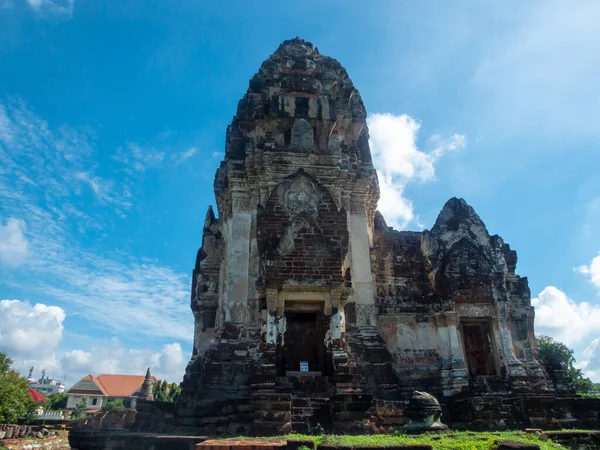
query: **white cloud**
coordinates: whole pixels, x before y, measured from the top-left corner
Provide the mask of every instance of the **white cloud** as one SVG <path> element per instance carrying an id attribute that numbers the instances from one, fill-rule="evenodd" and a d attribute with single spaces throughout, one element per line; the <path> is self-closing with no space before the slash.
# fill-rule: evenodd
<path id="1" fill-rule="evenodd" d="M 585 376 L 591 378 L 593 381 L 598 382 L 600 381 L 600 336 L 592 341 L 584 351 L 583 356 L 584 360 L 577 366 L 584 372 Z"/>
<path id="2" fill-rule="evenodd" d="M 63 337 L 66 314 L 62 308 L 38 303 L 34 305 L 18 300 L 0 300 L 0 351 L 6 352 L 13 361 L 16 369 L 24 373 L 33 365 L 39 370 L 46 369 L 49 376 L 60 379 L 66 373 L 71 384 L 87 374 L 113 373 L 124 374 L 145 374 L 147 367 L 151 367 L 154 375 L 162 379 L 177 382 L 181 381 L 187 361 L 179 342 L 163 345 L 161 350 L 126 348 L 116 339 L 110 340 L 94 345 L 89 350 L 77 349 L 66 351 L 62 357 L 57 356 L 59 344 L 73 346 L 81 344 L 75 339 L 66 343 Z"/>
<path id="3" fill-rule="evenodd" d="M 102 252 L 89 243 L 98 240 L 98 235 L 110 232 L 113 227 L 114 214 L 121 216 L 131 205 L 133 183 L 138 172 L 127 172 L 135 151 L 126 152 L 129 161 L 110 164 L 116 172 L 113 179 L 93 175 L 99 162 L 90 134 L 64 126 L 54 128 L 18 101 L 9 102 L 0 109 L 0 217 L 18 217 L 26 223 L 28 253 L 36 256 L 27 260 L 27 268 L 33 273 L 25 281 L 3 276 L 3 280 L 30 292 L 54 298 L 61 305 L 68 305 L 70 313 L 79 315 L 104 332 L 119 333 L 124 337 L 152 336 L 156 338 L 192 340 L 192 316 L 189 310 L 189 275 L 145 258 L 132 255 L 125 250 L 103 247 Z M 10 221 L 0 229 L 0 262 L 16 261 L 17 249 L 22 249 L 23 222 Z M 101 200 L 92 204 L 81 195 L 83 182 Z M 137 158 L 145 163 L 158 163 L 162 157 L 155 155 Z M 12 257 L 3 256 L 9 249 Z"/>
<path id="4" fill-rule="evenodd" d="M 16 300 L 0 300 L 0 350 L 6 352 L 14 361 L 17 368 L 23 372 L 32 365 L 38 364 L 51 368 L 55 368 L 59 365 L 53 353 L 63 336 L 65 313 L 60 307 L 36 304 L 32 307 L 29 303 Z"/>
<path id="5" fill-rule="evenodd" d="M 119 196 L 113 193 L 113 187 L 115 183 L 111 180 L 106 180 L 98 176 L 95 176 L 88 172 L 78 172 L 74 174 L 75 179 L 79 180 L 89 185 L 92 190 L 100 202 L 118 205 L 128 210 L 133 204 L 127 199 L 131 196 L 126 187 Z"/>
<path id="6" fill-rule="evenodd" d="M 139 172 L 145 171 L 148 167 L 156 165 L 160 163 L 164 160 L 164 152 L 158 152 L 151 148 L 142 148 L 139 144 L 135 143 L 128 143 L 127 148 L 131 151 L 132 159 L 132 165 L 135 170 Z"/>
<path id="7" fill-rule="evenodd" d="M 600 255 L 593 258 L 589 265 L 583 265 L 576 268 L 575 270 L 590 277 L 590 281 L 600 290 Z"/>
<path id="8" fill-rule="evenodd" d="M 80 201 L 81 182 L 85 181 L 97 195 L 102 196 L 106 204 L 118 213 L 129 204 L 128 190 L 132 180 L 121 178 L 118 184 L 112 180 L 90 175 L 96 164 L 96 151 L 92 134 L 83 130 L 76 130 L 66 125 L 54 128 L 47 122 L 39 117 L 18 99 L 5 101 L 0 108 L 0 195 L 4 201 L 0 209 L 11 209 L 18 212 L 46 205 L 46 210 L 54 207 L 57 213 L 63 214 L 65 219 L 75 216 L 77 222 L 95 228 L 102 223 L 96 218 L 82 212 L 84 208 Z M 27 217 L 23 217 L 29 226 L 30 222 Z"/>
<path id="9" fill-rule="evenodd" d="M 399 115 L 375 113 L 367 119 L 370 135 L 370 144 L 373 161 L 378 172 L 381 196 L 378 204 L 378 208 L 390 225 L 400 229 L 404 228 L 414 220 L 414 215 L 412 202 L 403 196 L 404 188 L 409 181 L 428 181 L 434 179 L 435 175 L 434 163 L 447 152 L 464 148 L 466 144 L 466 136 L 457 134 L 447 138 L 436 135 L 432 136 L 429 141 L 434 147 L 430 152 L 424 152 L 417 147 L 417 138 L 420 127 L 420 123 L 406 114 Z"/>
<path id="10" fill-rule="evenodd" d="M 193 333 L 192 318 L 188 304 L 190 279 L 187 274 L 178 273 L 167 267 L 163 267 L 152 262 L 129 257 L 129 261 L 123 263 L 86 252 L 69 252 L 58 258 L 51 258 L 49 266 L 39 267 L 39 271 L 47 273 L 53 281 L 49 283 L 41 282 L 34 286 L 36 290 L 68 303 L 77 314 L 89 320 L 99 328 L 123 335 L 150 336 L 156 338 L 172 338 L 190 341 Z"/>
<path id="11" fill-rule="evenodd" d="M 587 302 L 576 303 L 560 290 L 552 286 L 547 286 L 537 297 L 532 299 L 531 303 L 535 308 L 535 319 L 536 333 L 549 335 L 569 346 L 579 343 L 585 338 L 600 329 L 600 306 L 591 305 Z"/>
<path id="12" fill-rule="evenodd" d="M 74 0 L 26 0 L 27 4 L 31 7 L 31 9 L 39 13 L 47 13 L 71 16 L 73 12 L 74 6 Z"/>
<path id="13" fill-rule="evenodd" d="M 197 147 L 192 147 L 185 151 L 174 154 L 173 157 L 175 161 L 175 165 L 181 164 L 183 162 L 191 157 L 196 153 L 197 153 L 198 149 Z"/>
<path id="14" fill-rule="evenodd" d="M 22 265 L 27 259 L 29 244 L 24 232 L 25 230 L 25 225 L 24 221 L 10 217 L 4 226 L 0 221 L 0 264 L 10 267 L 17 267 Z"/>
<path id="15" fill-rule="evenodd" d="M 144 375 L 149 366 L 153 375 L 160 379 L 165 379 L 170 382 L 181 382 L 187 362 L 179 343 L 173 343 L 165 345 L 158 351 L 147 349 L 126 349 L 116 340 L 107 345 L 95 347 L 89 351 L 77 350 L 67 351 L 61 361 L 61 367 L 68 375 L 71 384 L 88 374 L 100 374 L 105 373 L 139 375 Z"/>

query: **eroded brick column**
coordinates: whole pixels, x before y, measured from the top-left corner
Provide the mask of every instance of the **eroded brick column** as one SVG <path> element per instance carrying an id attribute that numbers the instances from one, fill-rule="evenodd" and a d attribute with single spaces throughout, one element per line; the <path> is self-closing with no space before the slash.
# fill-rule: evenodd
<path id="1" fill-rule="evenodd" d="M 349 200 L 348 217 L 348 225 L 350 241 L 351 274 L 353 291 L 355 291 L 349 301 L 355 301 L 356 307 L 356 323 L 360 326 L 376 326 L 376 313 L 374 299 L 373 281 L 372 277 L 369 238 L 366 205 L 366 196 L 354 196 Z"/>
<path id="2" fill-rule="evenodd" d="M 248 304 L 248 288 L 251 228 L 252 222 L 252 215 L 250 211 L 250 197 L 242 192 L 232 194 L 232 207 L 231 216 L 226 220 L 225 227 L 226 236 L 225 271 L 225 289 L 223 293 L 223 303 L 225 315 L 225 322 L 244 323 L 250 319 L 250 310 Z"/>

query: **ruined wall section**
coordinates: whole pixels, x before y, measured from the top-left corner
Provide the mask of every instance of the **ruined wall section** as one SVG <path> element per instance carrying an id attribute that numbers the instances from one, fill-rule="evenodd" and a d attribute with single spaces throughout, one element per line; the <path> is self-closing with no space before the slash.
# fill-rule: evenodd
<path id="1" fill-rule="evenodd" d="M 497 236 L 490 236 L 480 218 L 465 201 L 454 198 L 447 202 L 432 229 L 421 233 L 395 231 L 387 227 L 382 217 L 376 217 L 372 261 L 381 333 L 394 357 L 395 368 L 406 390 L 412 387 L 451 396 L 467 389 L 483 392 L 548 390 L 544 373 L 537 361 L 533 331 L 533 311 L 526 279 L 515 274 L 516 253 Z M 468 350 L 480 344 L 481 348 L 474 351 Z M 485 354 L 494 354 L 488 360 Z"/>
<path id="2" fill-rule="evenodd" d="M 201 360 L 207 350 L 214 341 L 215 330 L 219 305 L 219 294 L 221 265 L 223 257 L 223 239 L 220 222 L 215 217 L 212 207 L 209 205 L 203 228 L 202 245 L 197 254 L 195 266 L 192 275 L 191 300 L 191 308 L 194 315 L 194 343 L 192 357 L 186 369 L 182 386 L 188 394 L 192 394 L 198 386 L 197 382 L 202 378 L 203 365 Z"/>
<path id="3" fill-rule="evenodd" d="M 398 375 L 400 389 L 407 395 L 415 389 L 440 393 L 442 383 L 440 375 L 441 345 L 436 313 L 440 312 L 442 308 L 441 300 L 433 291 L 429 277 L 429 263 L 422 250 L 422 233 L 414 232 L 401 232 L 390 229 L 378 212 L 375 219 L 375 229 L 372 254 L 372 270 L 374 275 L 379 328 L 384 339 L 393 356 L 394 369 Z"/>

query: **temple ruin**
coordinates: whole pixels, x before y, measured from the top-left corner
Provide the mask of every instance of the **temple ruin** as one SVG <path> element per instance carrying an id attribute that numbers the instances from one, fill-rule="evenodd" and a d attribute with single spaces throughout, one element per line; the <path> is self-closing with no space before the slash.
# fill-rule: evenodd
<path id="1" fill-rule="evenodd" d="M 260 67 L 227 130 L 225 156 L 216 174 L 214 186 L 219 218 L 209 206 L 193 275 L 191 305 L 195 321 L 193 353 L 181 385 L 182 393 L 174 403 L 140 400 L 134 411 L 119 412 L 121 419 L 99 417 L 71 431 L 69 438 L 73 449 L 125 448 L 185 448 L 211 435 L 267 435 L 296 432 L 372 433 L 442 431 L 446 429 L 565 428 L 599 428 L 600 400 L 576 396 L 564 367 L 552 361 L 539 364 L 534 335 L 534 316 L 527 279 L 516 275 L 517 254 L 497 235 L 490 236 L 482 220 L 463 199 L 452 198 L 444 205 L 432 229 L 416 232 L 392 230 L 376 208 L 380 190 L 371 158 L 365 106 L 340 62 L 320 54 L 310 43 L 298 38 L 284 42 Z"/>
<path id="2" fill-rule="evenodd" d="M 380 188 L 370 154 L 367 115 L 361 96 L 339 62 L 322 54 L 308 42 L 298 38 L 285 42 L 260 66 L 227 129 L 225 156 L 216 173 L 214 187 L 219 218 L 209 206 L 204 225 L 202 243 L 194 269 L 191 306 L 195 318 L 194 351 L 182 384 L 185 401 L 199 405 L 234 399 L 248 401 L 289 393 L 293 400 L 322 399 L 360 393 L 365 404 L 374 400 L 395 401 L 409 398 L 414 390 L 427 391 L 441 400 L 485 394 L 505 395 L 550 393 L 554 388 L 536 357 L 534 317 L 527 280 L 515 274 L 517 255 L 498 235 L 490 235 L 481 219 L 463 199 L 449 199 L 431 230 L 416 232 L 392 230 L 377 209 Z"/>

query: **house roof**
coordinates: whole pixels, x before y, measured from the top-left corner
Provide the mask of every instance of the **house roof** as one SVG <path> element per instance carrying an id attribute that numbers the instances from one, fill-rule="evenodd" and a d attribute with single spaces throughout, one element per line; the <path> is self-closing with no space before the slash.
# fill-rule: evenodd
<path id="1" fill-rule="evenodd" d="M 68 392 L 75 394 L 93 394 L 93 392 L 88 390 L 83 390 L 77 386 L 83 381 L 88 380 L 92 381 L 103 395 L 111 397 L 129 397 L 134 395 L 140 389 L 146 376 L 140 375 L 103 374 L 96 376 L 89 374 L 73 386 Z M 153 383 L 158 381 L 153 375 L 151 379 Z"/>
<path id="2" fill-rule="evenodd" d="M 46 400 L 46 396 L 45 396 L 41 393 L 30 387 L 29 390 L 29 394 L 32 399 L 37 403 L 41 402 L 45 400 Z"/>

